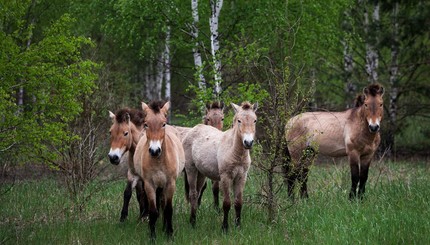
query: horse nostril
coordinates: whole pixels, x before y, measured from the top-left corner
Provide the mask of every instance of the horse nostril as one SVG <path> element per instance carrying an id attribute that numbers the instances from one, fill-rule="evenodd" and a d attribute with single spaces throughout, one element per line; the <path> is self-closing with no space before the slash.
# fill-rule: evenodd
<path id="1" fill-rule="evenodd" d="M 369 130 L 372 132 L 378 132 L 380 127 L 379 125 L 369 125 Z"/>
<path id="2" fill-rule="evenodd" d="M 253 144 L 253 140 L 245 140 L 244 143 L 244 145 L 246 149 L 250 149 L 251 148 Z"/>
<path id="3" fill-rule="evenodd" d="M 149 151 L 151 155 L 151 156 L 155 157 L 160 155 L 161 153 L 161 149 L 159 148 L 154 149 L 150 148 Z"/>
<path id="4" fill-rule="evenodd" d="M 119 157 L 116 155 L 108 155 L 109 158 L 111 163 L 114 164 L 118 164 L 119 162 Z"/>

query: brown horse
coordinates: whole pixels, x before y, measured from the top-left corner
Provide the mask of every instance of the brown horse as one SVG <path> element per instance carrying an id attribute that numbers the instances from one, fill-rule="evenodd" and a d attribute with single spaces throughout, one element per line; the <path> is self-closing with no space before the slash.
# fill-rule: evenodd
<path id="1" fill-rule="evenodd" d="M 109 111 L 110 117 L 112 120 L 112 125 L 109 131 L 110 133 L 110 151 L 108 155 L 111 163 L 115 165 L 119 164 L 122 157 L 128 153 L 128 162 L 127 183 L 123 197 L 123 205 L 120 218 L 120 222 L 123 222 L 127 217 L 129 204 L 132 194 L 132 190 L 136 187 L 136 194 L 140 209 L 140 213 L 139 217 L 147 216 L 147 203 L 145 194 L 143 190 L 143 183 L 137 175 L 135 169 L 134 170 L 133 158 L 136 146 L 142 134 L 143 130 L 144 114 L 142 111 L 128 108 L 118 109 L 115 114 Z"/>
<path id="2" fill-rule="evenodd" d="M 220 182 L 220 186 L 224 198 L 223 203 L 224 217 L 222 227 L 224 231 L 228 231 L 228 214 L 231 207 L 230 192 L 231 186 L 234 192 L 236 216 L 235 221 L 236 225 L 240 226 L 243 191 L 251 161 L 249 149 L 253 146 L 255 131 L 257 117 L 255 113 L 258 105 L 253 105 L 248 102 L 245 102 L 240 106 L 232 104 L 235 114 L 232 128 L 224 132 L 209 126 L 200 124 L 191 129 L 183 141 L 186 161 L 185 164 L 190 191 L 189 195 L 191 206 L 191 213 L 190 222 L 194 227 L 196 222 L 196 213 L 198 205 L 198 196 L 205 182 L 206 177 Z"/>
<path id="3" fill-rule="evenodd" d="M 291 196 L 296 179 L 302 184 L 301 191 L 301 197 L 307 197 L 307 179 L 309 166 L 313 161 L 317 153 L 327 156 L 334 157 L 348 156 L 351 172 L 351 177 L 352 183 L 349 195 L 350 199 L 357 197 L 357 185 L 358 187 L 358 196 L 362 197 L 365 191 L 365 186 L 368 176 L 369 165 L 380 142 L 380 125 L 383 115 L 383 97 L 384 91 L 383 87 L 378 84 L 372 84 L 363 89 L 363 94 L 357 97 L 356 103 L 356 107 L 342 112 L 311 112 L 303 113 L 292 118 L 288 122 L 286 126 L 286 138 L 289 152 L 291 157 L 292 163 L 288 164 L 285 169 L 285 177 L 288 184 L 288 191 Z"/>
<path id="4" fill-rule="evenodd" d="M 167 114 L 170 104 L 169 102 L 162 104 L 162 102 L 152 102 L 148 105 L 142 102 L 142 106 L 143 110 L 146 114 L 144 125 L 146 134 L 140 138 L 134 156 L 135 170 L 144 182 L 144 187 L 147 197 L 149 205 L 149 225 L 151 238 L 155 240 L 155 225 L 158 218 L 160 206 L 164 210 L 163 217 L 163 225 L 166 232 L 169 237 L 173 234 L 172 218 L 173 214 L 173 196 L 176 189 L 176 180 L 178 176 L 184 169 L 184 151 L 180 140 L 174 127 L 167 127 Z"/>

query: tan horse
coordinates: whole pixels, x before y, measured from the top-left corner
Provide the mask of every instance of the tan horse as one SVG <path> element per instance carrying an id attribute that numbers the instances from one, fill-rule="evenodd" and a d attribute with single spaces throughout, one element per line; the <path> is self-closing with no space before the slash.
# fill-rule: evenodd
<path id="1" fill-rule="evenodd" d="M 296 179 L 302 183 L 301 192 L 302 197 L 308 197 L 306 184 L 309 166 L 315 157 L 316 153 L 332 157 L 348 156 L 351 172 L 352 185 L 349 195 L 351 199 L 356 197 L 356 191 L 358 185 L 358 196 L 361 198 L 365 191 L 365 186 L 368 176 L 369 165 L 380 142 L 380 135 L 379 133 L 380 125 L 383 115 L 383 95 L 384 91 L 383 87 L 377 84 L 372 84 L 363 89 L 363 95 L 357 96 L 356 107 L 342 112 L 311 112 L 303 113 L 292 118 L 288 122 L 286 126 L 286 137 L 288 148 L 292 162 L 286 169 L 285 175 L 290 196 L 292 193 Z"/>
<path id="2" fill-rule="evenodd" d="M 252 105 L 248 102 L 245 102 L 240 106 L 232 104 L 235 114 L 232 128 L 224 132 L 209 126 L 200 124 L 191 129 L 183 141 L 186 160 L 185 165 L 190 191 L 189 195 L 191 206 L 191 213 L 190 222 L 194 227 L 196 222 L 196 213 L 198 205 L 198 196 L 205 182 L 206 177 L 220 182 L 220 186 L 224 198 L 223 203 L 224 217 L 222 227 L 224 231 L 228 231 L 228 214 L 231 207 L 230 192 L 231 187 L 234 193 L 236 217 L 235 222 L 238 227 L 240 225 L 243 191 L 251 161 L 249 149 L 251 149 L 254 141 L 256 121 L 257 117 L 255 113 L 257 106 Z"/>
<path id="3" fill-rule="evenodd" d="M 145 194 L 143 190 L 143 183 L 136 174 L 133 162 L 133 158 L 136 146 L 142 134 L 143 130 L 144 114 L 142 111 L 128 108 L 118 109 L 115 114 L 109 111 L 110 117 L 112 120 L 112 125 L 109 130 L 110 134 L 110 150 L 108 154 L 111 163 L 115 165 L 119 164 L 122 157 L 128 153 L 128 162 L 127 183 L 123 197 L 123 205 L 121 213 L 120 222 L 123 222 L 127 217 L 129 204 L 132 194 L 132 190 L 136 187 L 136 194 L 140 209 L 140 213 L 139 218 L 147 216 L 147 202 Z"/>
<path id="4" fill-rule="evenodd" d="M 155 226 L 159 213 L 159 207 L 163 208 L 163 225 L 166 232 L 169 237 L 173 234 L 172 218 L 173 214 L 173 196 L 176 189 L 176 180 L 178 176 L 184 169 L 184 151 L 180 140 L 174 127 L 167 127 L 167 118 L 166 118 L 170 103 L 153 102 L 148 105 L 142 102 L 142 108 L 146 115 L 144 125 L 146 133 L 139 141 L 134 157 L 135 168 L 137 173 L 144 180 L 144 187 L 147 197 L 149 205 L 149 225 L 151 238 L 155 240 Z"/>
<path id="5" fill-rule="evenodd" d="M 212 126 L 222 131 L 224 118 L 224 114 L 223 112 L 224 108 L 224 104 L 221 102 L 213 102 L 212 104 L 208 103 L 206 106 L 206 114 L 203 118 L 203 124 L 207 125 Z M 214 199 L 214 207 L 219 211 L 219 182 L 212 179 L 212 191 Z M 186 172 L 184 172 L 185 190 L 187 200 L 189 201 L 189 187 Z M 185 136 L 187 132 L 188 133 L 191 128 L 181 127 L 179 130 L 182 136 L 182 140 Z M 201 204 L 201 200 L 205 189 L 207 188 L 206 181 L 199 195 L 198 202 L 199 206 Z"/>

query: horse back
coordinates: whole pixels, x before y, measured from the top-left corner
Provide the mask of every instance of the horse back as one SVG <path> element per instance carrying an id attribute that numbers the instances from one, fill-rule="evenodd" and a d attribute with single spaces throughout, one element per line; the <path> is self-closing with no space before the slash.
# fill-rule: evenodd
<path id="1" fill-rule="evenodd" d="M 334 157 L 346 155 L 345 135 L 350 111 L 346 111 L 342 112 L 308 112 L 297 115 L 289 120 L 286 126 L 286 138 L 289 150 L 291 154 L 301 154 L 305 148 L 309 147 L 321 154 Z"/>

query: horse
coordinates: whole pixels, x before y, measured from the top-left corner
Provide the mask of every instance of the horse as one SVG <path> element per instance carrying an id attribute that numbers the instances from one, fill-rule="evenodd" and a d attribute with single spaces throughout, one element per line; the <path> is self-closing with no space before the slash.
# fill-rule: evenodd
<path id="1" fill-rule="evenodd" d="M 197 200 L 203 186 L 207 177 L 213 180 L 219 181 L 221 190 L 223 194 L 223 206 L 224 216 L 222 226 L 222 230 L 228 232 L 228 214 L 231 208 L 230 189 L 232 186 L 235 200 L 234 205 L 236 213 L 235 224 L 240 227 L 243 198 L 243 192 L 249 168 L 251 163 L 250 150 L 253 147 L 257 117 L 255 113 L 257 109 L 257 104 L 253 105 L 248 102 L 244 102 L 239 106 L 233 103 L 232 104 L 235 114 L 232 128 L 224 132 L 210 126 L 200 124 L 192 128 L 183 140 L 185 152 L 185 167 L 190 190 L 189 195 L 191 206 L 191 211 L 190 222 L 194 228 L 196 222 Z"/>
<path id="2" fill-rule="evenodd" d="M 136 194 L 140 209 L 140 213 L 139 218 L 145 217 L 148 215 L 147 208 L 148 205 L 146 199 L 145 193 L 143 189 L 143 183 L 137 175 L 134 167 L 133 158 L 137 144 L 143 132 L 144 113 L 139 110 L 126 108 L 122 108 L 113 113 L 109 110 L 109 115 L 112 120 L 112 125 L 109 130 L 110 136 L 110 150 L 108 154 L 109 159 L 112 164 L 117 165 L 119 164 L 122 157 L 128 153 L 128 160 L 127 183 L 123 196 L 123 204 L 120 218 L 120 222 L 124 222 L 128 215 L 128 209 L 133 189 L 136 188 Z"/>
<path id="3" fill-rule="evenodd" d="M 224 114 L 223 112 L 224 108 L 224 103 L 216 101 L 211 103 L 206 104 L 206 114 L 203 118 L 203 124 L 212 126 L 222 131 L 223 126 Z M 219 208 L 219 182 L 212 179 L 212 190 L 214 201 L 214 206 L 217 211 Z M 186 172 L 184 172 L 185 189 L 186 197 L 187 201 L 189 201 L 189 187 Z M 191 128 L 185 127 L 180 127 L 179 130 L 182 136 L 181 139 L 185 138 L 186 133 L 188 133 Z M 198 202 L 199 206 L 201 204 L 201 200 L 205 189 L 207 188 L 206 181 L 199 195 Z"/>
<path id="4" fill-rule="evenodd" d="M 298 180 L 302 185 L 300 191 L 301 197 L 308 197 L 307 188 L 307 181 L 309 168 L 317 154 L 333 157 L 338 157 L 347 156 L 349 162 L 351 174 L 351 187 L 348 198 L 353 199 L 357 197 L 357 185 L 358 187 L 358 197 L 362 198 L 365 192 L 365 187 L 368 176 L 368 172 L 371 161 L 380 143 L 380 124 L 383 117 L 383 100 L 384 88 L 378 84 L 371 84 L 363 89 L 363 93 L 356 98 L 355 107 L 341 112 L 306 112 L 298 115 L 290 119 L 287 123 L 285 128 L 286 132 L 285 135 L 291 162 L 286 164 L 284 170 L 284 175 L 285 179 L 288 184 L 288 194 L 292 196 L 295 183 Z"/>
<path id="5" fill-rule="evenodd" d="M 151 238 L 155 240 L 155 225 L 159 215 L 159 207 L 163 208 L 163 227 L 170 238 L 173 234 L 172 218 L 173 214 L 173 196 L 176 189 L 176 179 L 183 170 L 185 160 L 183 147 L 176 130 L 172 127 L 167 127 L 167 114 L 170 106 L 170 102 L 153 101 L 148 105 L 142 101 L 142 108 L 146 115 L 144 125 L 146 134 L 141 137 L 136 147 L 136 151 L 134 157 L 135 170 L 144 183 L 144 189 L 147 196 L 149 207 L 149 226 Z"/>

